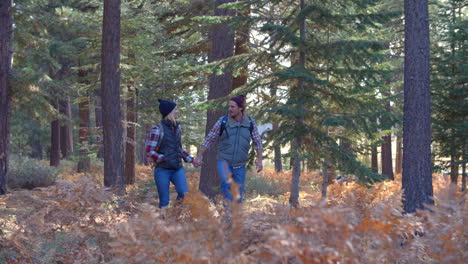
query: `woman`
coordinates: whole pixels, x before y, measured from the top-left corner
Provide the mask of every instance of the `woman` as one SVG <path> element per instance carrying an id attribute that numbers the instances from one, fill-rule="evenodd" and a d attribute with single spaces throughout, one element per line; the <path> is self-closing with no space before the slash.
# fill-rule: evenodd
<path id="1" fill-rule="evenodd" d="M 182 149 L 180 124 L 177 122 L 179 113 L 175 102 L 167 100 L 158 99 L 159 103 L 159 110 L 163 118 L 160 124 L 153 127 L 150 131 L 149 139 L 146 146 L 147 155 L 152 159 L 155 165 L 154 173 L 154 177 L 159 196 L 159 208 L 167 207 L 170 199 L 169 194 L 169 187 L 171 181 L 174 185 L 177 192 L 177 200 L 183 199 L 188 189 L 185 173 L 181 159 L 188 163 L 193 163 L 193 158 L 187 152 Z"/>

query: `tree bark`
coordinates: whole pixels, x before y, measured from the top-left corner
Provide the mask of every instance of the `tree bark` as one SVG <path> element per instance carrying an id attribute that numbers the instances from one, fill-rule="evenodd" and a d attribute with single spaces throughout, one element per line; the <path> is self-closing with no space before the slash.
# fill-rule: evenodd
<path id="1" fill-rule="evenodd" d="M 466 176 L 466 152 L 467 148 L 466 143 L 465 141 L 462 147 L 463 148 L 462 151 L 462 182 L 461 191 L 464 192 L 466 191 L 466 185 L 467 181 Z"/>
<path id="2" fill-rule="evenodd" d="M 40 140 L 36 138 L 32 139 L 31 139 L 29 143 L 31 146 L 32 150 L 30 156 L 32 158 L 41 160 L 43 157 L 43 148 L 42 144 Z"/>
<path id="3" fill-rule="evenodd" d="M 281 172 L 283 169 L 282 165 L 281 152 L 281 145 L 280 147 L 279 143 L 275 142 L 274 145 L 274 161 L 275 171 L 277 172 Z M 274 132 L 276 130 L 280 127 L 279 126 L 278 123 L 274 122 L 272 127 Z"/>
<path id="4" fill-rule="evenodd" d="M 430 56 L 428 1 L 426 0 L 415 1 L 411 0 L 404 0 L 405 28 L 404 89 L 403 146 L 403 177 L 402 179 L 404 211 L 408 213 L 414 212 L 418 209 L 424 209 L 426 204 L 433 204 L 432 168 L 431 165 L 431 151 L 430 147 L 431 141 L 430 109 L 429 54 Z"/>
<path id="5" fill-rule="evenodd" d="M 227 23 L 214 25 L 211 35 L 211 43 L 212 43 L 209 60 L 212 62 L 224 59 L 233 56 L 234 50 L 234 29 L 229 27 Z M 200 176 L 199 189 L 206 195 L 213 199 L 217 192 L 213 189 L 220 184 L 220 178 L 217 172 L 216 165 L 216 157 L 217 143 L 214 143 L 206 153 L 203 160 L 204 164 L 202 167 Z M 209 85 L 208 100 L 210 100 L 226 96 L 231 92 L 233 86 L 232 83 L 232 73 L 231 69 L 226 69 L 222 75 L 211 74 L 209 78 Z M 226 111 L 224 110 L 208 110 L 207 115 L 207 121 L 205 134 L 206 136 L 217 121 Z M 235 10 L 229 9 L 221 9 L 217 7 L 223 4 L 235 2 L 235 0 L 215 0 L 215 16 L 235 16 L 236 14 Z"/>
<path id="6" fill-rule="evenodd" d="M 301 141 L 299 138 L 295 138 L 292 143 L 291 147 L 292 147 L 291 151 L 292 157 L 291 155 L 292 161 L 292 171 L 291 192 L 289 202 L 292 207 L 298 207 L 299 205 L 300 180 L 301 170 L 301 162 L 300 151 Z"/>
<path id="7" fill-rule="evenodd" d="M 120 8 L 121 0 L 104 0 L 104 7 L 102 37 L 101 85 L 102 115 L 103 119 L 104 155 L 104 186 L 116 186 L 118 193 L 123 193 L 125 187 L 125 183 L 123 171 L 123 150 L 122 133 L 120 95 Z"/>
<path id="8" fill-rule="evenodd" d="M 9 160 L 10 114 L 11 93 L 10 78 L 12 63 L 12 52 L 13 28 L 12 30 L 13 21 L 12 0 L 2 0 L 0 3 L 0 195 L 3 195 L 7 193 L 7 186 L 8 180 L 7 175 L 9 167 Z"/>
<path id="9" fill-rule="evenodd" d="M 103 159 L 104 157 L 103 135 L 102 113 L 101 91 L 99 87 L 97 90 L 96 88 L 95 103 L 95 119 L 96 125 L 96 143 L 98 151 L 97 152 L 97 158 Z"/>
<path id="10" fill-rule="evenodd" d="M 62 156 L 64 159 L 68 158 L 73 150 L 72 128 L 71 123 L 71 110 L 70 99 L 68 95 L 66 99 L 66 100 L 61 101 L 60 104 L 60 113 L 66 117 L 66 120 L 62 122 L 62 124 L 60 128 L 60 145 Z"/>
<path id="11" fill-rule="evenodd" d="M 458 182 L 459 168 L 457 161 L 458 161 L 458 157 L 457 150 L 455 144 L 455 137 L 452 133 L 451 147 L 451 151 L 450 158 L 451 156 L 450 167 L 450 180 L 451 184 L 457 185 Z M 454 133 L 453 129 L 452 132 L 453 133 Z"/>
<path id="12" fill-rule="evenodd" d="M 60 163 L 60 124 L 58 119 L 51 121 L 51 139 L 50 160 L 50 166 L 58 166 Z M 59 103 L 57 99 L 54 99 L 54 103 L 53 104 L 57 111 L 58 112 L 59 107 Z"/>
<path id="13" fill-rule="evenodd" d="M 401 174 L 402 172 L 402 159 L 403 154 L 402 143 L 403 143 L 402 138 L 400 135 L 398 135 L 396 145 L 397 143 L 396 150 L 396 154 L 395 169 L 395 173 L 397 174 Z"/>
<path id="14" fill-rule="evenodd" d="M 80 157 L 77 166 L 77 171 L 80 172 L 90 171 L 90 166 L 89 147 L 89 128 L 90 124 L 89 101 L 89 97 L 87 92 L 80 101 L 79 106 L 79 118 L 80 122 L 79 127 L 79 133 L 80 153 Z M 83 77 L 87 74 L 83 71 L 80 71 L 79 75 L 82 75 L 79 77 Z"/>
<path id="15" fill-rule="evenodd" d="M 298 207 L 299 205 L 300 178 L 301 174 L 301 154 L 302 140 L 301 135 L 296 135 L 292 142 L 291 146 L 292 148 L 291 150 L 292 166 L 293 164 L 292 173 L 291 192 L 289 202 L 292 207 Z M 300 38 L 303 43 L 306 39 L 305 33 L 306 30 L 305 17 L 303 17 L 300 26 Z M 302 47 L 299 53 L 299 64 L 303 67 L 305 67 L 305 52 Z M 296 120 L 298 126 L 303 126 L 303 115 L 300 115 Z M 303 81 L 299 81 L 298 83 L 299 95 L 304 88 Z M 305 0 L 300 0 L 300 6 L 302 11 L 305 7 Z M 299 102 L 299 106 L 302 107 L 301 98 L 298 98 Z"/>
<path id="16" fill-rule="evenodd" d="M 378 153 L 377 146 L 372 146 L 371 149 L 371 163 L 372 171 L 376 173 L 378 173 Z"/>
<path id="17" fill-rule="evenodd" d="M 249 49 L 249 41 L 250 27 L 243 25 L 235 34 L 235 55 L 239 55 L 243 54 L 248 53 Z M 233 90 L 247 83 L 248 76 L 247 67 L 249 65 L 242 65 L 245 66 L 241 70 L 239 75 L 233 78 Z M 250 16 L 250 5 L 247 11 L 236 14 L 239 16 Z M 237 0 L 237 2 L 241 2 L 245 0 Z"/>
<path id="18" fill-rule="evenodd" d="M 146 166 L 150 165 L 149 164 L 146 152 L 146 145 L 149 134 L 150 128 L 151 130 L 151 125 L 147 124 L 146 124 L 142 127 L 144 127 L 144 130 L 142 134 L 143 136 L 142 143 L 143 143 L 142 147 L 143 146 L 141 153 L 141 159 L 142 163 Z"/>
<path id="19" fill-rule="evenodd" d="M 381 147 L 382 151 L 381 152 L 381 158 L 382 174 L 386 175 L 387 176 L 389 180 L 394 180 L 393 168 L 392 159 L 392 152 L 391 147 L 392 149 L 391 139 L 391 135 L 388 135 L 383 137 L 384 142 Z"/>
<path id="20" fill-rule="evenodd" d="M 322 198 L 326 198 L 327 196 L 327 190 L 329 181 L 328 166 L 327 162 L 324 162 L 323 167 L 323 177 L 322 190 L 321 194 Z"/>
<path id="21" fill-rule="evenodd" d="M 127 113 L 126 117 L 127 125 L 127 134 L 125 156 L 125 184 L 134 184 L 135 180 L 135 161 L 136 149 L 135 151 L 136 143 L 136 124 L 137 120 L 136 103 L 136 90 L 129 86 L 129 92 L 127 102 Z"/>

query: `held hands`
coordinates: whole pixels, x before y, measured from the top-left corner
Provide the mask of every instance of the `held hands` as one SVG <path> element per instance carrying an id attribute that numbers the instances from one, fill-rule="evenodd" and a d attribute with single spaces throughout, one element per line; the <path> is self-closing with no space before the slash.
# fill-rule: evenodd
<path id="1" fill-rule="evenodd" d="M 197 168 L 201 166 L 202 165 L 203 165 L 202 157 L 197 156 L 193 161 L 192 163 L 195 168 Z"/>

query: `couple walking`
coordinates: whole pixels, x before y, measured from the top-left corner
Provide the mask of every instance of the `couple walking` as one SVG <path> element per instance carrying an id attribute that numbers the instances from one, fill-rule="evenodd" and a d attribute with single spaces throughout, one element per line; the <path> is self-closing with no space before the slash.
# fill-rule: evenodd
<path id="1" fill-rule="evenodd" d="M 231 186 L 228 180 L 229 175 L 232 175 L 233 181 L 240 185 L 241 198 L 237 201 L 241 203 L 244 189 L 247 157 L 252 139 L 257 153 L 256 168 L 259 173 L 263 169 L 262 160 L 262 144 L 257 127 L 253 119 L 244 114 L 246 98 L 242 95 L 231 97 L 229 103 L 228 115 L 222 116 L 212 128 L 202 144 L 196 158 L 191 157 L 182 147 L 180 126 L 178 122 L 179 111 L 173 101 L 159 99 L 159 109 L 163 118 L 161 123 L 151 129 L 146 147 L 147 154 L 155 163 L 154 177 L 159 196 L 159 208 L 167 207 L 169 203 L 169 188 L 170 182 L 174 183 L 177 193 L 177 200 L 183 199 L 185 194 L 188 190 L 185 173 L 182 163 L 182 159 L 188 163 L 192 163 L 196 168 L 202 165 L 203 155 L 215 140 L 219 139 L 217 153 L 217 169 L 221 179 L 221 191 L 226 199 L 233 200 L 229 191 Z"/>

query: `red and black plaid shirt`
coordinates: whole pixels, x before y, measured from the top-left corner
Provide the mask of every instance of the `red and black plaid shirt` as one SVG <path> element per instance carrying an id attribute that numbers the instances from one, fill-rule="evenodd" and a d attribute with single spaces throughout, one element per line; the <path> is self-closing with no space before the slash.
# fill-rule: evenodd
<path id="1" fill-rule="evenodd" d="M 164 157 L 164 154 L 158 153 L 158 151 L 156 148 L 160 139 L 160 135 L 161 135 L 159 126 L 154 126 L 156 127 L 151 128 L 148 141 L 146 143 L 146 150 L 147 156 L 152 158 L 155 162 L 159 162 L 163 161 Z M 193 157 L 190 156 L 189 153 L 184 150 L 183 149 L 181 144 L 179 149 L 185 162 L 191 163 L 193 161 Z"/>

